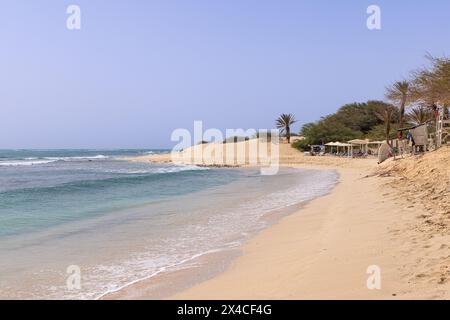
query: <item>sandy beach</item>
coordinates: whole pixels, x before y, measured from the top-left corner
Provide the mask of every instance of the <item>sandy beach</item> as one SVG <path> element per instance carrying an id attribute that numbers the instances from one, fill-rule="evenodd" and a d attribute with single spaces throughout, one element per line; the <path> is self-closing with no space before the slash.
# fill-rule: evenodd
<path id="1" fill-rule="evenodd" d="M 443 1 L 222 1 L 115 1 L 3 1 L 3 80 L 0 95 L 0 225 L 0 300 L 149 300 L 155 313 L 178 318 L 215 318 L 223 315 L 273 317 L 300 311 L 298 300 L 415 300 L 450 300 L 450 46 L 449 39 L 450 1 Z M 280 309 L 272 300 L 289 300 Z M 232 303 L 243 299 L 260 303 Z"/>
<path id="2" fill-rule="evenodd" d="M 449 299 L 450 280 L 450 248 L 448 244 L 450 239 L 450 178 L 448 163 L 450 151 L 447 147 L 421 156 L 413 156 L 377 165 L 376 159 L 353 159 L 330 157 L 307 157 L 286 144 L 280 144 L 280 161 L 283 166 L 336 169 L 340 175 L 339 183 L 330 194 L 313 200 L 296 212 L 284 218 L 275 225 L 262 231 L 241 248 L 241 254 L 221 273 L 206 281 L 194 284 L 169 297 L 175 299 L 427 299 Z M 142 282 L 111 297 L 123 299 L 130 298 L 129 292 L 134 292 L 133 298 L 148 298 L 145 293 L 146 283 Z M 381 273 L 381 288 L 367 289 L 368 269 L 375 266 Z M 168 155 L 141 158 L 136 161 L 171 161 Z"/>

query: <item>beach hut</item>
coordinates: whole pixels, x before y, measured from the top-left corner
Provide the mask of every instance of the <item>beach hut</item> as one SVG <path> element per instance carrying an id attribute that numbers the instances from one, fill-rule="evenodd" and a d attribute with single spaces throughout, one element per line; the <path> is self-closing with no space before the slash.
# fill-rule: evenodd
<path id="1" fill-rule="evenodd" d="M 351 156 L 351 149 L 352 145 L 347 143 L 335 142 L 331 142 L 324 145 L 333 148 L 331 147 L 336 147 L 336 153 L 339 154 L 339 147 L 341 147 L 343 151 L 347 150 L 347 154 L 350 158 Z"/>
<path id="2" fill-rule="evenodd" d="M 333 147 L 336 147 L 336 152 L 337 154 L 337 149 L 336 142 L 330 142 L 324 145 L 327 147 L 330 147 L 331 153 L 333 152 Z"/>
<path id="3" fill-rule="evenodd" d="M 347 149 L 347 155 L 348 157 L 352 157 L 352 146 L 353 148 L 352 144 L 346 143 L 342 143 L 338 142 L 339 146 L 343 148 L 343 150 Z"/>
<path id="4" fill-rule="evenodd" d="M 360 139 L 354 139 L 347 142 L 352 145 L 352 155 L 353 153 L 353 147 L 357 146 L 363 154 L 367 154 L 368 152 L 369 146 L 368 148 L 369 142 L 369 140 L 368 139 L 364 140 Z"/>

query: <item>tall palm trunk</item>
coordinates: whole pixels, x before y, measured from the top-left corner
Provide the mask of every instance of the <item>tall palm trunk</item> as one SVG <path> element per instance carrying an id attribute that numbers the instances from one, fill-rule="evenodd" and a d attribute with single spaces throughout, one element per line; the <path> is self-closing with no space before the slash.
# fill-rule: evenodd
<path id="1" fill-rule="evenodd" d="M 390 145 L 389 141 L 390 137 L 390 135 L 391 127 L 390 122 L 386 122 L 386 142 Z"/>
<path id="2" fill-rule="evenodd" d="M 385 129 L 386 141 L 390 146 L 389 139 L 390 141 L 391 124 L 394 112 L 394 107 L 390 106 L 381 106 L 375 111 L 375 115 L 381 120 L 385 123 Z"/>
<path id="3" fill-rule="evenodd" d="M 406 103 L 406 97 L 405 95 L 402 99 L 400 106 L 399 124 L 399 127 L 402 128 L 404 127 L 405 109 Z"/>
<path id="4" fill-rule="evenodd" d="M 387 87 L 387 92 L 386 97 L 393 102 L 394 102 L 399 109 L 399 127 L 402 128 L 404 127 L 405 111 L 406 106 L 410 98 L 411 93 L 410 90 L 410 83 L 407 81 L 402 81 L 394 83 L 391 87 Z M 402 138 L 403 136 L 402 132 L 400 132 L 399 138 Z"/>
<path id="5" fill-rule="evenodd" d="M 286 134 L 287 142 L 290 143 L 290 136 L 291 138 L 290 133 L 290 127 L 287 127 L 286 130 Z"/>

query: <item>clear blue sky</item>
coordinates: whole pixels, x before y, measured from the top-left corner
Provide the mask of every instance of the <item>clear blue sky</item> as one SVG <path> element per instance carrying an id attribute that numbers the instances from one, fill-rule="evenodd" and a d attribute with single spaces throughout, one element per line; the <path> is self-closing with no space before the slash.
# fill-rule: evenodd
<path id="1" fill-rule="evenodd" d="M 170 1 L 30 0 L 3 0 L 0 12 L 0 111 L 0 148 L 56 148 L 171 147 L 170 136 L 173 129 L 181 127 L 191 129 L 195 120 L 203 120 L 206 127 L 227 128 L 272 128 L 277 114 L 293 112 L 300 121 L 295 130 L 303 123 L 316 120 L 346 103 L 371 99 L 383 99 L 385 86 L 408 75 L 410 71 L 426 63 L 424 56 L 427 52 L 436 55 L 450 54 L 450 1 L 348 1 L 189 0 Z M 369 31 L 366 27 L 366 7 L 371 4 L 380 5 L 382 12 L 382 31 Z M 66 9 L 69 4 L 78 4 L 82 11 L 82 28 L 78 31 L 66 30 Z"/>

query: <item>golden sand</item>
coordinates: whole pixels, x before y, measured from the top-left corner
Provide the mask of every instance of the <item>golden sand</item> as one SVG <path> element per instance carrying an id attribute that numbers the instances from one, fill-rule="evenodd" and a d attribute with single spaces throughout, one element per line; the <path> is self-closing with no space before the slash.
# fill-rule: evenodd
<path id="1" fill-rule="evenodd" d="M 280 147 L 280 161 L 282 165 L 307 168 L 335 168 L 340 174 L 340 182 L 330 194 L 312 201 L 300 210 L 260 233 L 243 246 L 241 256 L 234 260 L 228 269 L 216 277 L 187 289 L 172 297 L 178 299 L 351 299 L 395 299 L 399 298 L 424 299 L 450 298 L 450 213 L 449 209 L 450 175 L 449 169 L 450 149 L 446 148 L 420 156 L 412 156 L 394 161 L 390 160 L 378 166 L 375 159 L 350 159 L 331 157 L 309 157 L 283 143 Z M 367 289 L 367 269 L 371 266 L 377 266 L 381 273 L 381 289 Z M 160 155 L 134 159 L 140 161 L 170 161 L 170 155 Z M 117 298 L 128 298 L 125 294 Z M 145 293 L 139 298 L 146 298 Z"/>

